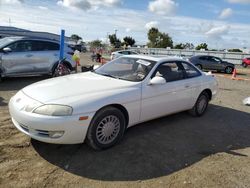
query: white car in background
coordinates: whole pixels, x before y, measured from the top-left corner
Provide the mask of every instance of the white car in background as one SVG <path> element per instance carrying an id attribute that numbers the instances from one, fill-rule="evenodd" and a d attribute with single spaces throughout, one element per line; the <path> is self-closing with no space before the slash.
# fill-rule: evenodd
<path id="1" fill-rule="evenodd" d="M 10 99 L 9 105 L 9 109 L 13 122 L 17 129 L 35 139 L 44 142 L 62 144 L 73 144 L 87 142 L 93 149 L 105 149 L 112 146 L 121 140 L 127 128 L 137 124 L 143 122 L 171 114 L 188 110 L 192 115 L 201 116 L 205 113 L 209 101 L 217 94 L 217 82 L 214 76 L 202 72 L 190 63 L 179 58 L 157 58 L 146 56 L 130 55 L 132 56 L 124 56 L 110 62 L 91 72 L 70 75 L 46 80 L 27 86 Z"/>
<path id="2" fill-rule="evenodd" d="M 120 51 L 116 51 L 111 53 L 111 60 L 113 60 L 119 57 L 126 55 L 137 55 L 139 54 L 133 51 L 127 50 L 122 50 Z"/>

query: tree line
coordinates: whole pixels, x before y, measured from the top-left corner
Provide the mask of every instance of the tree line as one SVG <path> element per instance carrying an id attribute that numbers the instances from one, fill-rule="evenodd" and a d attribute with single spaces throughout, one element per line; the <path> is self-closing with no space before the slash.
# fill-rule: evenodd
<path id="1" fill-rule="evenodd" d="M 185 49 L 194 50 L 192 49 L 199 50 L 208 50 L 208 44 L 204 43 L 199 44 L 195 47 L 193 43 L 178 43 L 174 45 L 172 38 L 168 33 L 161 32 L 158 28 L 152 27 L 148 32 L 147 34 L 148 40 L 147 46 L 150 48 L 162 48 L 181 49 Z M 124 37 L 122 41 L 118 38 L 116 34 L 110 34 L 112 35 L 108 35 L 108 38 L 110 43 L 113 48 L 118 48 L 132 46 L 136 43 L 135 39 L 134 39 L 130 36 L 128 36 Z M 88 43 L 92 48 L 103 47 L 104 47 L 108 44 L 104 44 L 101 40 L 94 40 Z M 75 34 L 71 36 L 72 41 L 73 40 L 82 40 L 82 38 Z M 227 51 L 232 52 L 243 52 L 239 49 L 230 49 Z M 216 49 L 212 49 L 213 51 L 217 51 Z"/>

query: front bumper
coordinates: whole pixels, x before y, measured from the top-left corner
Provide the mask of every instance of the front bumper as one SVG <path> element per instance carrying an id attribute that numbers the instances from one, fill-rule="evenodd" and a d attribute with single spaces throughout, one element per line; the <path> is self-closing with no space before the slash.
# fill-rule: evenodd
<path id="1" fill-rule="evenodd" d="M 20 131 L 34 139 L 44 142 L 58 144 L 72 144 L 83 143 L 85 139 L 88 129 L 91 120 L 95 113 L 77 115 L 57 117 L 41 115 L 24 111 L 19 109 L 15 103 L 15 99 L 16 98 L 12 97 L 9 103 L 9 111 L 12 118 L 12 121 L 16 128 Z M 62 135 L 58 137 L 54 138 L 51 137 L 51 133 L 55 132 L 62 133 Z M 88 116 L 88 119 L 83 121 L 79 121 L 79 116 Z"/>

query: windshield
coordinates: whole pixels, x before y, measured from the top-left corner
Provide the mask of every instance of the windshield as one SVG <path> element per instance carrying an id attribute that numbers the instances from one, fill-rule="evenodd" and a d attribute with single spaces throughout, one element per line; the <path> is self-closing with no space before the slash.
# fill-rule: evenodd
<path id="1" fill-rule="evenodd" d="M 124 80 L 137 82 L 141 81 L 145 78 L 156 63 L 155 61 L 151 61 L 143 59 L 137 58 L 122 57 L 117 59 L 116 59 L 102 66 L 96 70 L 94 72 L 101 75 L 112 77 L 118 79 L 122 79 Z"/>
<path id="2" fill-rule="evenodd" d="M 7 38 L 0 39 L 0 48 L 4 47 L 10 43 L 14 41 L 14 39 L 6 37 Z"/>

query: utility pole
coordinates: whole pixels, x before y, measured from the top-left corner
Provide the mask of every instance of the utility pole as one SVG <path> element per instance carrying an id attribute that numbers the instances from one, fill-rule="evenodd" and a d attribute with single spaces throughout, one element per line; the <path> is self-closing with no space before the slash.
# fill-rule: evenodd
<path id="1" fill-rule="evenodd" d="M 106 42 L 108 45 L 109 41 L 109 32 L 107 32 L 107 37 Z"/>
<path id="2" fill-rule="evenodd" d="M 9 18 L 9 25 L 11 28 L 11 18 Z"/>

